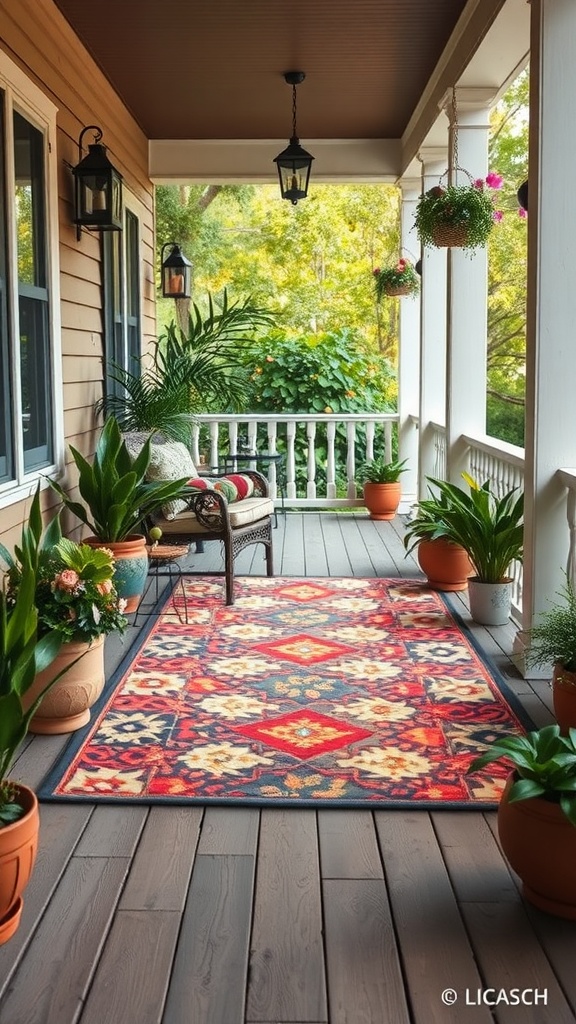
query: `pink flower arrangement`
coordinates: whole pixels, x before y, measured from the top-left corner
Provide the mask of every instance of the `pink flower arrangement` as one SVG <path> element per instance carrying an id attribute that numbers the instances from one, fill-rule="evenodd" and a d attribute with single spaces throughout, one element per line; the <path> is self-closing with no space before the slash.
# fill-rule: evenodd
<path id="1" fill-rule="evenodd" d="M 127 602 L 118 596 L 113 580 L 115 562 L 111 550 L 77 543 L 62 537 L 57 544 L 41 552 L 35 599 L 38 614 L 40 634 L 56 629 L 63 641 L 78 640 L 88 642 L 103 634 L 126 629 L 127 621 L 123 614 Z M 20 567 L 16 564 L 9 569 L 7 597 L 10 604 L 15 602 L 21 577 Z"/>

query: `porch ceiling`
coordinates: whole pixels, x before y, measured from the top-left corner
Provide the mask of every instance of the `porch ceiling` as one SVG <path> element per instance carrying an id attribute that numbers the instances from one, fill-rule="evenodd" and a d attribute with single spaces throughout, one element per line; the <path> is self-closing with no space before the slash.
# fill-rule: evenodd
<path id="1" fill-rule="evenodd" d="M 163 0 L 99 0 L 97 7 L 72 0 L 54 0 L 150 140 L 183 140 L 191 145 L 198 140 L 237 140 L 286 140 L 291 133 L 291 94 L 282 76 L 285 70 L 305 70 L 307 79 L 298 89 L 298 133 L 302 141 L 359 140 L 376 140 L 387 145 L 397 172 L 405 168 L 438 115 L 438 104 L 447 88 L 456 82 L 504 6 L 505 0 L 293 0 L 288 5 L 275 0 L 188 0 L 170 4 Z M 411 152 L 403 153 L 405 139 L 409 140 Z"/>

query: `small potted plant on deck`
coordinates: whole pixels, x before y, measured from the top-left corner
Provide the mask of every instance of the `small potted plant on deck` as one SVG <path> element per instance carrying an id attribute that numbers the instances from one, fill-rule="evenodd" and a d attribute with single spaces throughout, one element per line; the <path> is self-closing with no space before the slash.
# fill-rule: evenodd
<path id="1" fill-rule="evenodd" d="M 477 248 L 485 246 L 495 222 L 502 219 L 502 212 L 494 208 L 492 191 L 502 188 L 502 178 L 491 171 L 484 179 L 471 180 L 466 184 L 449 184 L 445 186 L 438 184 L 419 197 L 415 213 L 415 226 L 421 243 L 426 246 L 443 247 L 460 247 L 472 252 Z"/>
<path id="2" fill-rule="evenodd" d="M 407 556 L 416 548 L 418 563 L 427 577 L 429 586 L 433 589 L 446 592 L 464 591 L 468 585 L 468 578 L 475 572 L 468 554 L 462 546 L 453 539 L 450 529 L 444 518 L 450 504 L 448 496 L 444 493 L 435 494 L 429 486 L 429 497 L 419 501 L 415 508 L 415 513 L 408 523 L 403 540 Z"/>
<path id="3" fill-rule="evenodd" d="M 396 460 L 388 461 L 382 457 L 365 461 L 359 468 L 358 475 L 363 487 L 364 502 L 369 511 L 371 519 L 380 520 L 392 520 L 397 512 L 401 497 L 400 475 L 406 471 L 405 466 L 406 460 Z"/>
<path id="4" fill-rule="evenodd" d="M 472 773 L 482 769 L 492 762 L 502 761 L 512 767 L 498 807 L 498 833 L 503 850 L 512 867 L 521 878 L 525 897 L 540 909 L 561 917 L 576 919 L 576 789 L 576 730 L 570 729 L 568 736 L 562 736 L 558 725 L 551 725 L 524 735 L 510 735 L 496 740 L 486 752 L 473 760 L 468 770 Z"/>
<path id="5" fill-rule="evenodd" d="M 104 637 L 114 631 L 122 632 L 128 624 L 123 614 L 126 601 L 118 596 L 113 584 L 114 560 L 110 550 L 77 543 L 60 536 L 59 523 L 55 518 L 46 532 L 46 538 L 39 551 L 35 598 L 38 615 L 38 632 L 40 637 L 53 630 L 63 642 L 51 666 L 40 672 L 22 700 L 26 710 L 44 691 L 55 675 L 58 679 L 43 696 L 29 724 L 30 732 L 56 734 L 74 731 L 88 723 L 90 716 L 90 708 L 101 694 L 105 682 L 104 659 Z M 19 560 L 10 556 L 4 550 L 4 559 L 9 565 L 7 595 L 9 606 L 16 603 L 23 579 L 23 567 Z"/>
<path id="6" fill-rule="evenodd" d="M 373 273 L 375 282 L 377 300 L 381 301 L 383 297 L 414 295 L 418 294 L 420 286 L 420 280 L 414 266 L 408 259 L 401 258 L 392 266 L 374 269 Z"/>
<path id="7" fill-rule="evenodd" d="M 573 582 L 567 577 L 565 585 L 558 595 L 565 603 L 552 605 L 550 609 L 542 613 L 539 620 L 528 632 L 529 644 L 527 654 L 527 664 L 540 667 L 553 666 L 552 689 L 555 716 L 562 732 L 566 733 L 570 728 L 576 728 L 576 593 Z"/>
<path id="8" fill-rule="evenodd" d="M 523 494 L 516 495 L 517 487 L 499 497 L 492 491 L 489 479 L 481 486 L 466 472 L 461 475 L 468 485 L 469 491 L 446 481 L 431 480 L 446 501 L 446 506 L 442 514 L 441 522 L 447 536 L 465 549 L 474 568 L 474 573 L 468 581 L 471 614 L 474 621 L 487 625 L 501 625 L 508 621 L 511 605 L 512 577 L 508 574 L 513 561 L 521 562 L 523 554 Z"/>

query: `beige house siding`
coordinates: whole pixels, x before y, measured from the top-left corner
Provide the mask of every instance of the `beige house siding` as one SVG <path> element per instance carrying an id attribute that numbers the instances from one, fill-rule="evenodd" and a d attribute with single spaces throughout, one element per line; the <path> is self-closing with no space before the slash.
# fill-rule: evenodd
<path id="1" fill-rule="evenodd" d="M 88 456 L 93 452 L 99 425 L 94 413 L 94 402 L 101 396 L 104 352 L 100 234 L 84 231 L 78 241 L 73 218 L 73 178 L 70 167 L 78 163 L 78 137 L 86 125 L 100 125 L 110 158 L 123 177 L 126 205 L 139 217 L 142 348 L 146 348 L 155 331 L 154 236 L 153 186 L 147 176 L 148 146 L 146 137 L 51 0 L 0 0 L 0 48 L 57 107 L 58 244 L 61 320 L 63 415 L 67 484 L 74 479 L 68 447 L 70 442 Z M 0 519 L 0 539 L 10 548 L 18 538 L 21 524 L 25 518 L 27 502 L 19 501 L 3 509 Z M 55 506 L 50 490 L 43 495 L 45 509 Z"/>

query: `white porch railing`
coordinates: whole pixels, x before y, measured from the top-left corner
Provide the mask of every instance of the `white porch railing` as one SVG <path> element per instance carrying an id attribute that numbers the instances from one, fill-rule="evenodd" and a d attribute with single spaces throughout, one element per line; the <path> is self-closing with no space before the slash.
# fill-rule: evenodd
<path id="1" fill-rule="evenodd" d="M 192 454 L 196 464 L 204 462 L 213 468 L 220 467 L 226 455 L 252 452 L 285 453 L 285 463 L 280 471 L 273 461 L 262 469 L 268 479 L 272 497 L 278 498 L 281 483 L 286 507 L 311 508 L 329 508 L 362 506 L 356 474 L 359 463 L 383 455 L 389 462 L 393 453 L 393 436 L 397 431 L 398 415 L 394 413 L 365 413 L 361 414 L 266 414 L 202 414 L 197 416 L 193 431 Z"/>

